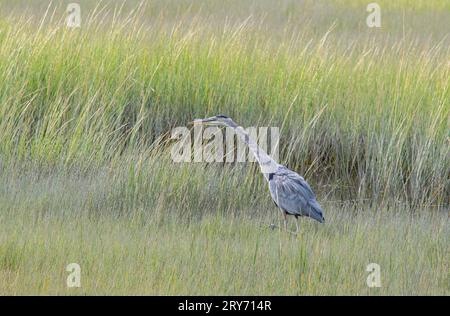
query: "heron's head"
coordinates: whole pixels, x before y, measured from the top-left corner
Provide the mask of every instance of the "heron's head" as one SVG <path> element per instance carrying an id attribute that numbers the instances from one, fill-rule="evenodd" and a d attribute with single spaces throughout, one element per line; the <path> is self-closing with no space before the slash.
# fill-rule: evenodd
<path id="1" fill-rule="evenodd" d="M 237 124 L 229 117 L 221 114 L 215 116 L 203 119 L 196 119 L 191 123 L 198 124 L 202 124 L 216 126 L 220 126 L 237 127 Z"/>

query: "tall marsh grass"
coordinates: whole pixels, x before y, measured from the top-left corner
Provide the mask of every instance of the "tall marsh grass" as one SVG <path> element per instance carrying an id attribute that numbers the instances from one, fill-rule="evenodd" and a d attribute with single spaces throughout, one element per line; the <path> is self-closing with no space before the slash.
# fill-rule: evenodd
<path id="1" fill-rule="evenodd" d="M 449 146 L 448 139 L 450 52 L 448 39 L 418 40 L 413 32 L 395 40 L 385 33 L 354 37 L 344 33 L 345 26 L 337 26 L 332 20 L 320 36 L 311 36 L 311 29 L 297 30 L 292 20 L 283 23 L 269 36 L 264 17 L 255 16 L 218 25 L 200 13 L 176 21 L 166 18 L 165 10 L 146 24 L 141 6 L 123 17 L 107 5 L 96 7 L 80 29 L 69 30 L 51 5 L 39 23 L 24 16 L 8 16 L 1 19 L 0 42 L 0 154 L 3 161 L 31 159 L 47 163 L 104 163 L 126 151 L 141 152 L 149 148 L 153 141 L 173 127 L 186 125 L 192 118 L 225 112 L 244 126 L 281 126 L 281 160 L 322 187 L 321 191 L 341 199 L 364 199 L 405 201 L 412 205 L 448 205 Z"/>
<path id="2" fill-rule="evenodd" d="M 69 30 L 64 23 L 66 2 L 35 1 L 0 2 L 0 294 L 449 294 L 448 260 L 450 65 L 450 13 L 447 1 L 377 1 L 383 10 L 381 29 L 370 29 L 365 25 L 365 1 L 265 1 L 192 1 L 106 2 L 82 1 L 82 28 Z M 171 160 L 169 133 L 174 126 L 186 126 L 192 119 L 221 113 L 232 117 L 243 126 L 278 126 L 280 130 L 280 161 L 304 176 L 315 190 L 325 210 L 327 224 L 320 226 L 303 219 L 298 239 L 266 228 L 277 219 L 278 215 L 256 166 L 250 163 L 235 164 L 175 163 Z M 81 263 L 83 274 L 82 289 L 66 288 L 64 266 L 71 262 Z M 373 290 L 365 285 L 367 263 L 378 262 L 382 268 L 383 288 Z"/>

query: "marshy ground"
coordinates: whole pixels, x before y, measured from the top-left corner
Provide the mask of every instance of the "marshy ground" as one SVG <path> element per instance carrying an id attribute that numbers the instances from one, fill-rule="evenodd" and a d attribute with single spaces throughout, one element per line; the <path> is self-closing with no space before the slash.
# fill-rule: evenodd
<path id="1" fill-rule="evenodd" d="M 41 1 L 0 2 L 0 294 L 243 294 L 262 295 L 341 294 L 448 295 L 450 291 L 449 170 L 448 121 L 450 109 L 450 9 L 448 1 L 378 1 L 382 11 L 382 28 L 367 28 L 365 1 L 245 1 L 178 1 L 126 2 L 122 7 L 114 2 L 81 1 L 82 27 L 70 30 L 64 22 L 66 4 Z M 225 113 L 244 126 L 275 126 L 280 128 L 280 162 L 303 175 L 312 186 L 325 211 L 326 223 L 322 225 L 302 218 L 298 237 L 268 228 L 280 219 L 263 178 L 254 163 L 175 163 L 170 156 L 171 143 L 166 137 L 173 127 L 186 126 L 191 119 Z M 67 288 L 67 264 L 78 263 L 81 268 L 81 288 Z M 373 262 L 380 266 L 381 287 L 368 288 L 366 267 Z"/>

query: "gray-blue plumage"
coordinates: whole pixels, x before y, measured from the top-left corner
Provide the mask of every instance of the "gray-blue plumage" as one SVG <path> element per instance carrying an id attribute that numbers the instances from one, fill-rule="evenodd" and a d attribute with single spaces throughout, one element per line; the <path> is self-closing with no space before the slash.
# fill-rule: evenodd
<path id="1" fill-rule="evenodd" d="M 297 173 L 283 166 L 279 166 L 277 170 L 269 175 L 268 180 L 270 194 L 276 205 L 288 214 L 298 216 L 305 216 L 310 217 L 322 223 L 324 222 L 323 212 L 315 197 L 315 195 L 306 181 Z"/>

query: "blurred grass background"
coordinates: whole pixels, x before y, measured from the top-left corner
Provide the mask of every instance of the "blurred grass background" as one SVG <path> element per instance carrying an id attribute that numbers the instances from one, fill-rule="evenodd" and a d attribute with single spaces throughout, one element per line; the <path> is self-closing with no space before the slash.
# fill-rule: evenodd
<path id="1" fill-rule="evenodd" d="M 193 294 L 378 294 L 448 294 L 448 262 L 449 150 L 450 6 L 448 1 L 380 1 L 382 28 L 368 28 L 365 21 L 368 14 L 365 1 L 180 1 L 81 1 L 82 28 L 68 30 L 64 21 L 67 2 L 37 1 L 0 1 L 0 217 L 3 230 L 0 248 L 0 293 L 70 293 L 61 279 L 69 251 L 90 273 L 89 286 L 75 293 L 129 293 L 187 294 L 190 288 Z M 265 184 L 254 164 L 176 164 L 170 160 L 171 143 L 164 137 L 173 127 L 186 125 L 193 118 L 225 113 L 244 126 L 280 126 L 280 162 L 306 176 L 324 207 L 327 221 L 324 229 L 305 220 L 298 240 L 261 228 L 278 219 Z M 388 270 L 389 285 L 374 293 L 365 286 L 365 265 L 375 261 Z M 228 258 L 221 272 L 214 272 L 223 246 Z M 202 257 L 203 243 L 211 242 L 211 251 Z M 242 268 L 252 262 L 256 270 L 252 272 Z M 110 283 L 106 278 L 112 272 L 115 276 Z M 257 284 L 263 274 L 268 279 Z M 194 249 L 186 253 L 187 243 Z M 209 269 L 194 269 L 198 265 Z"/>

